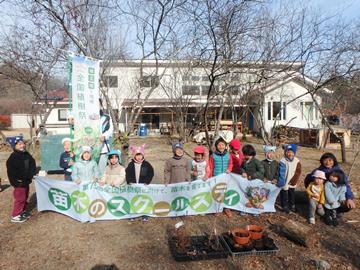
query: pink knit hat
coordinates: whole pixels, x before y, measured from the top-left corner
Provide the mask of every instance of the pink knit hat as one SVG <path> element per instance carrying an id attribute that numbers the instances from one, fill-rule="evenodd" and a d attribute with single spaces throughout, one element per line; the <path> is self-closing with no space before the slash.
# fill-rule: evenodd
<path id="1" fill-rule="evenodd" d="M 144 144 L 140 146 L 132 145 L 130 146 L 130 150 L 131 152 L 133 157 L 135 157 L 136 154 L 142 154 L 144 157 L 145 144 Z"/>
<path id="2" fill-rule="evenodd" d="M 320 170 L 316 170 L 312 175 L 312 177 L 316 178 L 320 178 L 324 180 L 326 180 L 326 176 L 324 172 Z"/>

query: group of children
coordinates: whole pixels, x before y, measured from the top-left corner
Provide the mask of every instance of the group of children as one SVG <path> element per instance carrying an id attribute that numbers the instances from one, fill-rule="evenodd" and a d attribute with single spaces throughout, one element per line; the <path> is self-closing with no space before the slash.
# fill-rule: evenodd
<path id="1" fill-rule="evenodd" d="M 113 186 L 119 186 L 134 183 L 149 184 L 154 176 L 154 170 L 150 163 L 146 161 L 144 155 L 145 145 L 139 146 L 131 146 L 130 150 L 132 153 L 132 158 L 126 169 L 122 166 L 121 151 L 114 149 L 106 153 L 107 157 L 107 165 L 103 173 L 101 173 L 101 169 L 97 163 L 92 158 L 92 149 L 88 146 L 82 146 L 81 149 L 78 161 L 75 162 L 74 154 L 71 152 L 70 139 L 63 139 L 64 152 L 60 156 L 59 164 L 64 170 L 64 180 L 73 181 L 78 184 L 85 182 L 97 182 L 101 185 L 107 184 Z"/>
<path id="2" fill-rule="evenodd" d="M 276 146 L 263 146 L 265 156 L 265 160 L 259 161 L 256 157 L 256 153 L 255 149 L 252 145 L 248 144 L 241 148 L 240 140 L 234 139 L 229 143 L 229 152 L 226 141 L 222 138 L 218 138 L 215 142 L 215 150 L 207 160 L 206 155 L 206 149 L 202 146 L 196 146 L 194 149 L 194 159 L 189 163 L 184 156 L 184 151 L 182 146 L 179 142 L 173 145 L 173 150 L 174 156 L 166 161 L 164 173 L 165 177 L 165 184 L 196 180 L 205 180 L 223 173 L 233 173 L 238 174 L 249 180 L 258 179 L 271 183 L 281 188 L 280 195 L 280 205 L 285 213 L 295 212 L 295 190 L 300 179 L 301 173 L 301 161 L 296 157 L 297 149 L 297 145 L 293 144 L 283 145 L 284 155 L 279 162 L 275 159 Z M 340 170 L 336 170 L 329 174 L 328 181 L 323 171 L 317 170 L 311 175 L 311 183 L 307 188 L 307 192 L 309 199 L 309 224 L 315 224 L 315 212 L 324 217 L 325 223 L 329 225 L 338 225 L 337 216 L 337 210 L 345 199 L 346 186 L 344 181 L 345 177 L 344 173 Z M 224 209 L 224 213 L 229 217 L 232 215 L 230 209 Z"/>
<path id="3" fill-rule="evenodd" d="M 336 170 L 329 174 L 328 182 L 324 172 L 320 170 L 315 170 L 312 176 L 313 181 L 309 184 L 306 190 L 309 200 L 309 224 L 315 224 L 315 213 L 321 216 L 324 216 L 324 222 L 328 225 L 338 226 L 338 215 L 337 210 L 346 199 L 345 195 L 346 193 L 345 176 L 342 171 Z"/>
<path id="4" fill-rule="evenodd" d="M 284 145 L 284 156 L 279 162 L 275 160 L 275 154 L 276 148 L 272 146 L 263 146 L 265 160 L 259 161 L 256 157 L 255 148 L 249 144 L 242 147 L 239 140 L 233 139 L 228 146 L 225 140 L 220 137 L 215 142 L 215 149 L 208 159 L 207 152 L 204 146 L 195 146 L 194 151 L 194 158 L 191 162 L 185 156 L 182 143 L 176 143 L 172 145 L 173 156 L 166 161 L 164 169 L 164 184 L 169 184 L 197 180 L 205 181 L 209 178 L 224 173 L 236 173 L 249 180 L 258 179 L 271 183 L 280 188 L 280 203 L 285 214 L 295 210 L 295 189 L 299 181 L 301 173 L 301 163 L 296 156 L 297 148 L 295 144 Z M 99 166 L 91 157 L 92 148 L 88 146 L 82 146 L 78 161 L 75 162 L 74 156 L 71 150 L 69 138 L 63 140 L 64 151 L 61 155 L 59 163 L 64 170 L 64 178 L 79 184 L 85 182 L 97 182 L 101 185 L 107 184 L 113 186 L 119 186 L 133 183 L 150 184 L 154 175 L 154 170 L 151 164 L 145 160 L 145 145 L 129 147 L 133 157 L 126 168 L 122 166 L 121 154 L 120 150 L 111 150 L 106 154 L 108 163 L 103 173 L 100 173 Z M 326 225 L 338 225 L 337 216 L 337 210 L 346 198 L 347 187 L 345 175 L 341 170 L 333 170 L 328 176 L 321 170 L 315 170 L 306 183 L 309 200 L 309 223 L 315 224 L 315 212 L 324 217 Z M 25 145 L 21 138 L 15 141 L 14 150 L 7 162 L 7 169 L 10 182 L 14 188 L 14 205 L 11 222 L 25 222 L 30 216 L 26 209 L 30 183 L 36 172 L 36 166 L 35 161 L 25 149 Z M 230 217 L 232 212 L 225 208 L 225 214 Z"/>
<path id="5" fill-rule="evenodd" d="M 258 179 L 274 184 L 282 188 L 281 193 L 281 205 L 283 210 L 288 214 L 291 210 L 295 210 L 295 188 L 301 173 L 301 165 L 299 159 L 295 157 L 297 148 L 295 144 L 286 145 L 285 150 L 284 158 L 280 160 L 280 163 L 275 160 L 275 155 L 276 147 L 264 146 L 265 160 L 259 161 L 256 157 L 256 150 L 252 145 L 248 144 L 241 148 L 241 142 L 234 138 L 229 144 L 229 152 L 227 142 L 221 137 L 215 141 L 215 148 L 213 153 L 207 161 L 204 146 L 196 146 L 194 150 L 194 159 L 190 164 L 183 156 L 184 152 L 181 144 L 179 143 L 173 145 L 174 156 L 166 162 L 165 169 L 165 183 L 176 183 L 184 181 L 199 180 L 205 180 L 210 177 L 225 173 L 233 173 L 238 174 L 249 180 Z M 231 212 L 226 208 L 224 212 L 227 216 L 231 217 Z"/>

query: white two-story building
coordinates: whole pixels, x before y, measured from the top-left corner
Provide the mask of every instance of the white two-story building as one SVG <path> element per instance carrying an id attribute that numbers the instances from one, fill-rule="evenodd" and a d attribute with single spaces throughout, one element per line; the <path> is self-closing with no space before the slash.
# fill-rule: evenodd
<path id="1" fill-rule="evenodd" d="M 174 61 L 164 60 L 158 62 L 134 60 L 126 61 L 121 60 L 102 65 L 102 88 L 107 92 L 113 107 L 117 113 L 119 128 L 122 131 L 126 130 L 135 108 L 141 105 L 143 107 L 136 122 L 147 124 L 148 128 L 157 131 L 163 126 L 172 126 L 180 114 L 187 119 L 187 126 L 201 122 L 205 106 L 209 97 L 209 120 L 218 118 L 219 110 L 223 107 L 223 120 L 230 120 L 237 119 L 246 127 L 255 132 L 259 132 L 261 128 L 268 132 L 276 125 L 285 125 L 301 128 L 318 128 L 321 124 L 321 117 L 315 105 L 314 100 L 309 93 L 316 85 L 312 80 L 303 76 L 300 72 L 302 67 L 301 63 L 273 63 L 269 64 L 245 63 L 233 64 L 230 68 L 218 70 L 216 74 L 224 73 L 216 79 L 208 96 L 211 83 L 209 77 L 211 66 L 194 61 L 178 60 Z M 62 104 L 52 111 L 47 125 L 66 123 L 66 104 Z M 315 96 L 316 101 L 321 105 L 321 97 Z"/>

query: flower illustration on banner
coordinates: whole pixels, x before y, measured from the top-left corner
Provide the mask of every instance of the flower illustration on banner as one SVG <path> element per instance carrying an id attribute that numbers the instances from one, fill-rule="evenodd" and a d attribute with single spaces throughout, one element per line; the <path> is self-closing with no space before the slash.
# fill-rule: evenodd
<path id="1" fill-rule="evenodd" d="M 270 192 L 270 190 L 265 188 L 255 187 L 247 187 L 246 192 L 246 196 L 248 200 L 248 201 L 245 206 L 249 208 L 253 208 L 262 209 L 264 208 L 262 204 L 267 200 Z"/>

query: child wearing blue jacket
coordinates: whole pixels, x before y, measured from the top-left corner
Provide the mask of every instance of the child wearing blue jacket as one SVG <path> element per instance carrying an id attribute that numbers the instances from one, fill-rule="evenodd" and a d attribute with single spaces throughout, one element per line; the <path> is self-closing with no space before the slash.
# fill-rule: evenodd
<path id="1" fill-rule="evenodd" d="M 325 212 L 325 223 L 329 225 L 338 226 L 337 214 L 337 210 L 346 199 L 345 192 L 346 194 L 345 175 L 340 171 L 334 171 L 329 175 L 329 180 L 325 184 L 325 206 L 324 204 Z"/>
<path id="2" fill-rule="evenodd" d="M 99 171 L 97 163 L 93 160 L 91 158 L 91 151 L 92 151 L 90 146 L 82 146 L 81 149 L 80 160 L 76 162 L 74 166 L 73 167 L 72 175 L 71 176 L 73 181 L 77 184 L 83 183 L 86 182 L 96 182 L 100 177 Z"/>
<path id="3" fill-rule="evenodd" d="M 279 178 L 277 186 L 283 188 L 280 192 L 280 201 L 282 209 L 285 213 L 289 213 L 291 209 L 291 211 L 296 212 L 295 201 L 295 189 L 299 180 L 301 173 L 301 164 L 299 159 L 295 156 L 297 151 L 297 144 L 289 144 L 283 146 L 284 150 L 284 157 L 280 160 L 279 167 Z"/>

